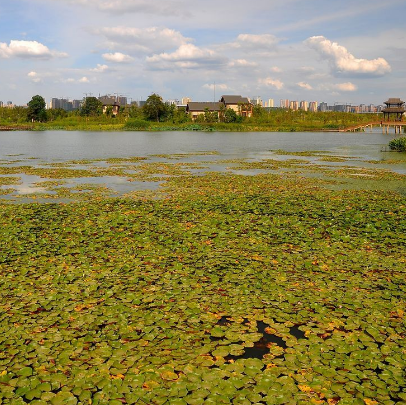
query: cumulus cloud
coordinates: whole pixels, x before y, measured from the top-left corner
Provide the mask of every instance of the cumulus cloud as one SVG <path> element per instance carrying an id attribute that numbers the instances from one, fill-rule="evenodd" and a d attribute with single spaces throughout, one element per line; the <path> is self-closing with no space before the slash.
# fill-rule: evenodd
<path id="1" fill-rule="evenodd" d="M 91 81 L 86 77 L 81 77 L 83 78 L 79 79 L 79 83 L 88 83 Z"/>
<path id="2" fill-rule="evenodd" d="M 0 42 L 0 58 L 11 58 L 15 57 L 24 58 L 50 59 L 54 57 L 66 57 L 68 54 L 64 53 L 51 50 L 46 46 L 36 41 L 27 41 L 11 40 L 9 45 Z"/>
<path id="3" fill-rule="evenodd" d="M 196 69 L 204 67 L 206 68 L 215 67 L 219 67 L 227 64 L 228 60 L 224 57 L 209 49 L 202 49 L 192 44 L 183 44 L 174 53 L 163 53 L 147 57 L 146 61 L 152 69 L 163 70 L 174 68 L 185 69 Z"/>
<path id="4" fill-rule="evenodd" d="M 115 63 L 129 63 L 134 60 L 131 56 L 118 52 L 114 52 L 116 53 L 106 53 L 101 56 L 107 61 Z"/>
<path id="5" fill-rule="evenodd" d="M 284 83 L 277 79 L 275 79 L 268 77 L 269 78 L 262 79 L 261 78 L 259 82 L 262 86 L 263 85 L 270 87 L 273 87 L 277 89 L 277 90 L 281 90 L 284 86 Z"/>
<path id="6" fill-rule="evenodd" d="M 141 13 L 161 15 L 167 16 L 170 15 L 186 15 L 184 6 L 182 2 L 173 0 L 169 1 L 161 0 L 163 1 L 156 0 L 152 1 L 146 0 L 64 0 L 70 3 L 93 7 L 94 8 L 104 12 L 119 14 L 130 13 Z"/>
<path id="7" fill-rule="evenodd" d="M 243 68 L 251 68 L 256 67 L 259 65 L 255 62 L 251 62 L 244 59 L 237 59 L 229 62 L 228 66 L 232 67 Z"/>
<path id="8" fill-rule="evenodd" d="M 215 90 L 213 89 L 223 90 L 227 90 L 228 88 L 229 87 L 225 84 L 204 84 L 202 87 L 206 89 Z"/>
<path id="9" fill-rule="evenodd" d="M 275 66 L 270 69 L 270 70 L 275 73 L 281 73 L 283 70 L 280 68 Z"/>
<path id="10" fill-rule="evenodd" d="M 178 31 L 172 29 L 164 28 L 152 27 L 144 29 L 120 26 L 116 27 L 106 27 L 92 30 L 93 33 L 104 36 L 107 41 L 106 46 L 111 49 L 124 49 L 138 53 L 148 54 L 155 53 L 159 53 L 169 49 L 175 49 L 181 45 L 190 42 L 190 39 L 185 37 Z"/>
<path id="11" fill-rule="evenodd" d="M 335 92 L 335 94 L 338 92 L 352 92 L 357 90 L 358 88 L 356 85 L 350 82 L 345 82 L 347 83 L 329 84 L 320 84 L 317 89 L 321 91 L 331 91 Z"/>
<path id="12" fill-rule="evenodd" d="M 267 50 L 267 51 L 275 49 L 276 46 L 280 40 L 273 35 L 269 34 L 256 35 L 252 34 L 241 34 L 237 37 L 236 41 L 231 44 L 232 47 L 237 48 L 242 48 L 249 51 L 262 51 Z"/>
<path id="13" fill-rule="evenodd" d="M 31 81 L 35 83 L 39 83 L 41 82 L 41 78 L 39 76 L 37 72 L 33 71 L 32 71 L 27 74 L 27 75 L 31 80 Z"/>
<path id="14" fill-rule="evenodd" d="M 297 83 L 298 86 L 302 88 L 307 90 L 311 90 L 313 89 L 311 85 L 307 83 L 303 82 L 301 82 Z"/>
<path id="15" fill-rule="evenodd" d="M 339 75 L 359 75 L 382 76 L 391 71 L 391 67 L 385 59 L 379 58 L 371 60 L 363 59 L 359 59 L 354 56 L 344 47 L 335 42 L 331 42 L 331 41 L 322 36 L 314 36 L 306 40 L 305 44 L 318 52 L 321 57 L 327 59 L 329 62 L 333 73 Z"/>
<path id="16" fill-rule="evenodd" d="M 89 70 L 93 71 L 91 72 L 101 73 L 105 72 L 109 70 L 109 67 L 106 65 L 97 64 L 97 67 Z"/>
<path id="17" fill-rule="evenodd" d="M 357 90 L 357 86 L 354 84 L 350 82 L 346 82 L 348 83 L 342 83 L 334 85 L 334 89 L 341 91 L 351 92 Z"/>

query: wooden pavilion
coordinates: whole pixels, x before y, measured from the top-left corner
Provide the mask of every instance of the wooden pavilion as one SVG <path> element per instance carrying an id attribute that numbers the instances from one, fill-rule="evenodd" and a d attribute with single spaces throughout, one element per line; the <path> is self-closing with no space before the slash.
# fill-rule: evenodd
<path id="1" fill-rule="evenodd" d="M 391 121 L 391 117 L 393 117 L 392 121 L 402 121 L 403 114 L 406 112 L 405 106 L 405 102 L 403 101 L 399 98 L 389 98 L 388 101 L 384 102 L 386 106 L 382 111 L 384 115 L 384 121 Z"/>

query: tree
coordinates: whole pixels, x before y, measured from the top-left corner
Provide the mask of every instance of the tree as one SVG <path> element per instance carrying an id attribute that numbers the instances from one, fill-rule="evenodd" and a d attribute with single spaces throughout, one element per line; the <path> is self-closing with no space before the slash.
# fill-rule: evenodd
<path id="1" fill-rule="evenodd" d="M 97 116 L 102 114 L 102 108 L 103 106 L 101 102 L 95 97 L 86 97 L 83 104 L 81 108 L 81 115 L 84 116 Z"/>
<path id="2" fill-rule="evenodd" d="M 154 93 L 147 98 L 146 102 L 143 107 L 143 112 L 146 119 L 150 120 L 154 120 L 159 122 L 161 118 L 166 114 L 167 108 L 162 99 L 162 97 Z"/>
<path id="3" fill-rule="evenodd" d="M 238 121 L 237 120 L 237 114 L 233 109 L 229 108 L 225 111 L 224 116 L 224 120 L 226 123 L 230 123 Z"/>
<path id="4" fill-rule="evenodd" d="M 46 121 L 47 117 L 46 108 L 45 110 L 46 104 L 46 103 L 43 97 L 39 95 L 34 95 L 28 104 L 27 115 L 27 120 L 34 122 L 37 121 Z"/>

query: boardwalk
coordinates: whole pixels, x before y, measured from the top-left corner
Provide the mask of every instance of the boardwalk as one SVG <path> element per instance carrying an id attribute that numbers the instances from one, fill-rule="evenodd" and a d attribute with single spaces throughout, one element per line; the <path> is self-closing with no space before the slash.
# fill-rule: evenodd
<path id="1" fill-rule="evenodd" d="M 389 128 L 393 128 L 395 129 L 395 133 L 399 133 L 400 135 L 402 128 L 406 128 L 406 122 L 394 121 L 385 121 L 387 122 L 379 121 L 374 121 L 376 122 L 371 122 L 349 127 L 344 129 L 341 129 L 338 131 L 343 132 L 351 132 L 364 131 L 369 128 L 370 128 L 371 132 L 374 126 L 378 126 L 382 127 L 382 132 L 385 133 L 389 133 Z"/>

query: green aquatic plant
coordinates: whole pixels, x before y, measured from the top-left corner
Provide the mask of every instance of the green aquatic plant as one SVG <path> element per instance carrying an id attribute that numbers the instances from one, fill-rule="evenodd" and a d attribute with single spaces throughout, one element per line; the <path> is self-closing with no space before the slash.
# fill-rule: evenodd
<path id="1" fill-rule="evenodd" d="M 304 177 L 301 173 L 263 173 L 253 176 L 210 172 L 197 176 L 182 170 L 182 163 L 140 163 L 141 173 L 170 175 L 158 192 L 141 192 L 137 198 L 106 198 L 100 187 L 83 184 L 74 190 L 51 183 L 47 185 L 67 196 L 93 189 L 100 195 L 71 204 L 0 204 L 0 401 L 5 404 L 31 403 L 156 404 L 250 403 L 255 404 L 395 404 L 405 402 L 405 292 L 406 198 L 399 193 L 375 190 L 327 190 L 325 180 Z M 350 181 L 355 173 L 371 175 L 386 182 L 392 174 L 388 171 L 341 168 L 340 175 Z"/>
<path id="2" fill-rule="evenodd" d="M 404 152 L 406 151 L 406 137 L 402 137 L 394 139 L 388 143 L 390 144 L 388 145 L 390 149 L 395 151 Z"/>

